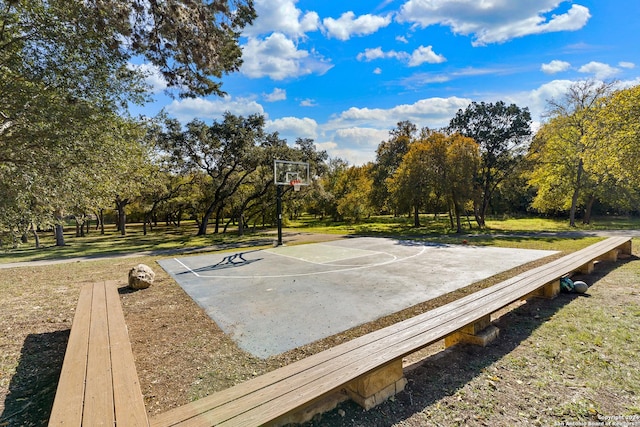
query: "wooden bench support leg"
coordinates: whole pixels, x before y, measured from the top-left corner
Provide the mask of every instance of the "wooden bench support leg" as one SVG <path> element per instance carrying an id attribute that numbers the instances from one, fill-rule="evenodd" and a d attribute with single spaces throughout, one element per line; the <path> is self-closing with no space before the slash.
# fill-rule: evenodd
<path id="1" fill-rule="evenodd" d="M 633 241 L 629 240 L 622 245 L 618 247 L 618 248 L 622 254 L 628 255 L 632 255 L 632 242 Z"/>
<path id="2" fill-rule="evenodd" d="M 468 343 L 484 347 L 499 337 L 499 329 L 491 324 L 491 320 L 490 315 L 487 315 L 475 322 L 464 327 L 458 331 L 445 337 L 445 347 L 450 347 L 459 343 Z"/>
<path id="3" fill-rule="evenodd" d="M 535 292 L 530 295 L 531 297 L 535 297 L 547 299 L 554 299 L 560 292 L 560 281 L 559 279 L 552 282 L 548 283 L 540 288 Z"/>
<path id="4" fill-rule="evenodd" d="M 580 267 L 578 270 L 581 274 L 585 274 L 586 275 L 591 274 L 594 270 L 595 261 L 589 261 L 589 262 Z"/>
<path id="5" fill-rule="evenodd" d="M 600 260 L 613 262 L 617 262 L 618 258 L 618 254 L 621 252 L 620 249 L 615 249 L 611 251 L 610 251 L 601 257 L 597 258 Z"/>
<path id="6" fill-rule="evenodd" d="M 348 396 L 366 410 L 370 409 L 385 401 L 390 397 L 404 390 L 407 381 L 404 375 L 402 367 L 402 359 L 401 358 L 388 363 L 373 371 L 354 380 L 347 384 L 346 389 Z"/>

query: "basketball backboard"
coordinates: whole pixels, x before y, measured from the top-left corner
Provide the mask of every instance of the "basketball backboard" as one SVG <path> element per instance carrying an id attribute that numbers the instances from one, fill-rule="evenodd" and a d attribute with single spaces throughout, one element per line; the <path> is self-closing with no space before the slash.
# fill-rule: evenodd
<path id="1" fill-rule="evenodd" d="M 284 185 L 288 186 L 293 185 L 310 185 L 309 163 L 303 162 L 297 162 L 281 160 L 274 160 L 274 183 L 277 185 Z"/>

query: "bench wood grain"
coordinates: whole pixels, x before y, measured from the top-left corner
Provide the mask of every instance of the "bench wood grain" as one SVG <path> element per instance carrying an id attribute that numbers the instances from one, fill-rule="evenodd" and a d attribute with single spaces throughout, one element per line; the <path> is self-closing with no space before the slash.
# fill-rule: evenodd
<path id="1" fill-rule="evenodd" d="M 49 422 L 50 426 L 148 426 L 148 420 L 123 312 L 116 284 L 111 281 L 84 285 L 81 289 L 65 355 L 51 415 Z"/>

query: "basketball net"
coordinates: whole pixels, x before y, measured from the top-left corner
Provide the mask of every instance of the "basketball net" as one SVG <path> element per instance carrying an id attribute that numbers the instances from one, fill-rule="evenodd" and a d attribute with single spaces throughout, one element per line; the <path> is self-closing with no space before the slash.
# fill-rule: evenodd
<path id="1" fill-rule="evenodd" d="M 295 180 L 290 181 L 290 184 L 293 188 L 295 192 L 296 192 L 300 191 L 301 185 L 301 180 L 297 179 L 293 179 Z"/>

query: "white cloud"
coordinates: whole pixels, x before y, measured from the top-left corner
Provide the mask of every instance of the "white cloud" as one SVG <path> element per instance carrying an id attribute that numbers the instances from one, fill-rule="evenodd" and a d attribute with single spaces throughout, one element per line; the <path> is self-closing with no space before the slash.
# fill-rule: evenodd
<path id="1" fill-rule="evenodd" d="M 468 67 L 446 73 L 416 73 L 410 76 L 402 78 L 395 83 L 407 89 L 416 89 L 434 83 L 443 83 L 459 79 L 489 75 L 494 76 L 505 76 L 520 73 L 522 69 L 518 66 L 509 66 L 505 67 L 485 68 Z"/>
<path id="2" fill-rule="evenodd" d="M 557 60 L 553 60 L 546 64 L 541 64 L 541 71 L 547 74 L 554 74 L 568 70 L 572 66 L 569 62 Z"/>
<path id="3" fill-rule="evenodd" d="M 512 95 L 509 101 L 514 103 L 520 107 L 528 107 L 531 113 L 532 120 L 536 121 L 541 121 L 545 113 L 549 101 L 555 99 L 560 99 L 566 94 L 569 88 L 575 82 L 571 80 L 553 80 L 533 90 L 517 94 Z"/>
<path id="4" fill-rule="evenodd" d="M 308 12 L 303 14 L 301 10 L 296 7 L 297 0 L 255 0 L 254 3 L 257 15 L 256 19 L 252 25 L 245 28 L 243 34 L 247 36 L 254 37 L 270 34 L 274 32 L 278 32 L 293 38 L 303 38 L 307 32 L 317 31 L 320 26 L 319 15 L 315 12 Z"/>
<path id="5" fill-rule="evenodd" d="M 407 44 L 408 42 L 408 41 L 405 36 L 396 36 L 395 40 L 399 42 Z"/>
<path id="6" fill-rule="evenodd" d="M 375 161 L 376 156 L 375 149 L 363 150 L 355 148 L 351 148 L 341 145 L 339 145 L 331 141 L 331 142 L 320 143 L 315 145 L 321 149 L 326 150 L 330 157 L 343 159 L 352 165 L 363 165 L 367 163 Z"/>
<path id="7" fill-rule="evenodd" d="M 383 74 L 382 73 L 382 69 L 379 67 L 378 67 L 373 70 L 373 73 L 377 75 Z"/>
<path id="8" fill-rule="evenodd" d="M 433 51 L 432 45 L 425 47 L 421 45 L 411 54 L 409 61 L 409 66 L 412 67 L 418 66 L 424 63 L 441 63 L 446 61 L 446 59 L 443 55 L 437 54 Z"/>
<path id="9" fill-rule="evenodd" d="M 367 127 L 392 129 L 399 121 L 408 120 L 420 127 L 427 126 L 433 128 L 445 126 L 458 110 L 467 107 L 471 101 L 470 99 L 455 97 L 447 98 L 433 98 L 423 99 L 411 104 L 403 104 L 388 109 L 376 108 L 362 108 L 352 107 L 331 119 L 326 125 L 326 129 L 336 129 L 354 127 Z"/>
<path id="10" fill-rule="evenodd" d="M 388 139 L 389 133 L 387 129 L 353 127 L 351 128 L 337 129 L 334 135 L 334 141 L 352 144 L 364 148 L 370 148 L 375 150 L 381 141 Z"/>
<path id="11" fill-rule="evenodd" d="M 562 31 L 573 31 L 583 28 L 591 16 L 588 8 L 574 3 L 566 13 L 552 14 L 564 0 L 521 0 L 517 1 L 491 0 L 480 1 L 474 0 L 408 0 L 401 8 L 395 19 L 399 22 L 409 22 L 423 28 L 437 24 L 449 26 L 455 34 L 474 35 L 473 46 L 504 42 L 512 39 L 528 35 Z M 551 18 L 545 17 L 551 13 Z"/>
<path id="12" fill-rule="evenodd" d="M 303 107 L 312 107 L 317 106 L 317 103 L 312 99 L 305 99 L 301 101 L 299 105 Z"/>
<path id="13" fill-rule="evenodd" d="M 279 88 L 274 88 L 273 92 L 269 94 L 264 94 L 264 97 L 267 102 L 274 102 L 286 100 L 287 98 L 286 90 Z"/>
<path id="14" fill-rule="evenodd" d="M 434 53 L 432 46 L 425 47 L 420 45 L 411 55 L 408 52 L 391 50 L 384 52 L 381 47 L 364 49 L 366 50 L 358 54 L 356 58 L 360 61 L 370 62 L 379 59 L 396 59 L 400 61 L 405 62 L 411 67 L 418 66 L 426 62 L 431 63 L 440 63 L 446 61 L 446 58 L 442 55 Z"/>
<path id="15" fill-rule="evenodd" d="M 607 64 L 595 61 L 593 61 L 584 65 L 577 70 L 582 73 L 593 74 L 596 79 L 607 79 L 612 77 L 619 73 L 620 70 Z"/>
<path id="16" fill-rule="evenodd" d="M 292 143 L 298 138 L 307 138 L 316 139 L 318 135 L 318 123 L 313 119 L 305 117 L 304 118 L 292 117 L 284 117 L 273 120 L 267 120 L 265 124 L 265 129 L 269 132 L 278 132 L 281 137 Z"/>
<path id="17" fill-rule="evenodd" d="M 372 15 L 370 14 L 362 15 L 356 18 L 354 12 L 349 11 L 342 14 L 339 19 L 327 18 L 322 20 L 328 36 L 341 40 L 348 40 L 353 35 L 360 35 L 358 36 L 373 34 L 381 28 L 388 26 L 391 22 L 391 15 L 383 16 Z"/>
<path id="18" fill-rule="evenodd" d="M 622 68 L 631 69 L 635 68 L 635 64 L 631 62 L 622 61 L 617 64 Z"/>
<path id="19" fill-rule="evenodd" d="M 386 52 L 384 52 L 380 46 L 375 48 L 366 48 L 364 52 L 362 52 L 357 55 L 357 59 L 360 61 L 364 61 L 369 62 L 377 59 L 394 58 L 401 60 L 406 60 L 410 57 L 408 53 L 404 52 L 397 52 L 393 50 Z"/>
<path id="20" fill-rule="evenodd" d="M 251 37 L 243 48 L 243 64 L 240 71 L 250 78 L 259 78 L 267 76 L 274 80 L 282 80 L 288 78 L 311 74 L 324 74 L 333 66 L 314 51 L 298 50 L 294 42 L 281 33 L 274 33 L 262 40 Z"/>
<path id="21" fill-rule="evenodd" d="M 196 118 L 204 120 L 221 118 L 226 111 L 236 115 L 247 116 L 253 114 L 259 114 L 266 115 L 263 107 L 253 99 L 245 98 L 234 98 L 227 96 L 227 97 L 210 100 L 202 98 L 188 98 L 180 100 L 173 100 L 170 104 L 166 106 L 166 111 L 172 116 L 176 118 L 182 123 L 186 123 Z"/>

